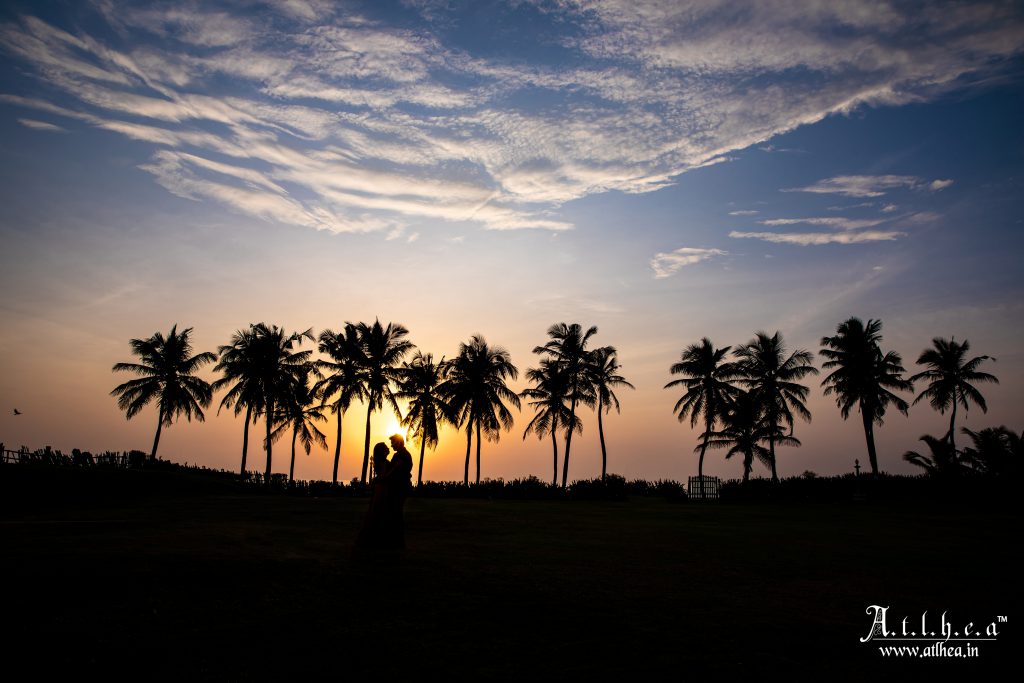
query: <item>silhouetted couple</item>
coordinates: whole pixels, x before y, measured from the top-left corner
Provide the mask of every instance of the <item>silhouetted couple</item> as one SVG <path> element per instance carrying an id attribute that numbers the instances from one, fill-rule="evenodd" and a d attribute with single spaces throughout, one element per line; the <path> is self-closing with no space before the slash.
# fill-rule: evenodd
<path id="1" fill-rule="evenodd" d="M 405 500 L 411 488 L 412 456 L 405 446 L 403 437 L 397 434 L 390 437 L 391 448 L 394 452 L 390 460 L 388 446 L 382 442 L 376 444 L 373 451 L 373 478 L 371 482 L 371 499 L 364 525 L 357 539 L 357 546 L 361 548 L 384 549 L 404 549 L 404 520 L 403 511 Z"/>

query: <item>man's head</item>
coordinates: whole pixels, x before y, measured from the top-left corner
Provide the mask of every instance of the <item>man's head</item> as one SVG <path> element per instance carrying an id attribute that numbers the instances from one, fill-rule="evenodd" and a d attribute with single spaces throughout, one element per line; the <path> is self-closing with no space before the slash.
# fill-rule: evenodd
<path id="1" fill-rule="evenodd" d="M 392 449 L 396 451 L 404 447 L 404 437 L 397 433 L 389 437 Z"/>

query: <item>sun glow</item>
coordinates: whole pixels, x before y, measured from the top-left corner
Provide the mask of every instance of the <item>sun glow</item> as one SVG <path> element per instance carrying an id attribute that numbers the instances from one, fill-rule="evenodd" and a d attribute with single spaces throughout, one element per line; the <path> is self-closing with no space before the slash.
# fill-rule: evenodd
<path id="1" fill-rule="evenodd" d="M 392 435 L 399 434 L 408 441 L 408 437 L 406 428 L 402 426 L 396 418 L 392 418 L 388 421 L 385 436 L 389 437 Z"/>

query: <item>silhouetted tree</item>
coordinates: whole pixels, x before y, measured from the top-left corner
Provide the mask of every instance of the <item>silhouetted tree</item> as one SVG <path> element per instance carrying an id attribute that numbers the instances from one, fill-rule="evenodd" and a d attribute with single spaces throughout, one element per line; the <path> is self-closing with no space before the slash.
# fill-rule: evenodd
<path id="1" fill-rule="evenodd" d="M 434 364 L 432 354 L 417 351 L 410 362 L 404 363 L 399 373 L 397 398 L 409 401 L 407 413 L 402 423 L 411 430 L 413 438 L 420 442 L 420 453 L 417 480 L 417 486 L 422 485 L 423 466 L 426 447 L 436 448 L 439 442 L 439 426 L 446 422 L 456 425 L 457 417 L 439 392 L 439 387 L 448 376 L 448 364 L 443 360 Z"/>
<path id="2" fill-rule="evenodd" d="M 509 403 L 519 409 L 520 405 L 519 397 L 507 387 L 506 380 L 518 377 L 518 370 L 512 363 L 508 351 L 499 346 L 489 347 L 482 335 L 474 335 L 468 344 L 462 343 L 457 356 L 450 361 L 448 379 L 439 387 L 438 392 L 452 408 L 459 426 L 466 425 L 467 445 L 464 478 L 464 483 L 468 485 L 468 481 L 472 436 L 475 428 L 477 445 L 476 454 L 476 484 L 480 481 L 481 466 L 480 461 L 482 434 L 495 441 L 499 440 L 501 430 L 510 430 L 513 425 L 513 417 L 505 402 Z"/>
<path id="3" fill-rule="evenodd" d="M 684 386 L 685 392 L 672 408 L 681 423 L 689 416 L 692 428 L 702 417 L 705 426 L 699 453 L 699 474 L 702 482 L 704 456 L 715 424 L 737 390 L 730 382 L 741 375 L 739 366 L 732 362 L 723 362 L 731 347 L 715 348 L 709 338 L 705 337 L 698 343 L 692 344 L 682 351 L 680 362 L 671 366 L 670 374 L 683 375 L 682 379 L 674 380 L 665 385 L 666 389 L 676 386 Z"/>
<path id="4" fill-rule="evenodd" d="M 784 422 L 789 428 L 789 436 L 793 435 L 794 413 L 810 422 L 811 414 L 804 404 L 809 392 L 808 388 L 797 381 L 809 375 L 818 375 L 818 370 L 812 366 L 813 354 L 805 350 L 796 350 L 786 358 L 784 342 L 779 331 L 770 337 L 765 332 L 759 331 L 752 340 L 735 351 L 742 375 L 739 381 L 751 392 L 760 404 L 769 426 L 777 426 Z M 768 442 L 773 482 L 778 483 L 775 430 L 770 430 Z"/>
<path id="5" fill-rule="evenodd" d="M 569 388 L 567 373 L 562 370 L 559 364 L 548 359 L 542 359 L 539 368 L 529 368 L 526 373 L 526 379 L 535 385 L 520 392 L 520 397 L 534 399 L 527 404 L 534 408 L 536 414 L 524 430 L 523 439 L 531 432 L 536 433 L 539 439 L 550 433 L 553 449 L 553 475 L 552 486 L 557 486 L 558 478 L 558 459 L 557 432 L 560 427 L 567 430 L 572 429 L 578 432 L 582 431 L 581 421 L 573 415 L 566 404 Z"/>
<path id="6" fill-rule="evenodd" d="M 591 384 L 596 406 L 598 420 L 599 438 L 602 454 L 602 481 L 606 481 L 607 455 L 603 429 L 602 412 L 610 412 L 612 407 L 620 412 L 620 403 L 613 390 L 618 387 L 634 389 L 636 388 L 618 373 L 621 367 L 617 360 L 617 350 L 611 346 L 604 346 L 596 349 L 589 353 L 586 365 L 587 376 Z"/>
<path id="7" fill-rule="evenodd" d="M 364 455 L 361 473 L 361 483 L 366 483 L 369 460 L 370 436 L 370 422 L 373 411 L 382 409 L 385 401 L 391 406 L 396 417 L 401 420 L 402 416 L 394 395 L 392 386 L 398 377 L 398 367 L 403 358 L 414 348 L 413 344 L 405 339 L 409 331 L 401 324 L 389 323 L 385 328 L 377 319 L 374 324 L 359 323 L 357 326 L 358 334 L 363 353 L 363 368 L 364 394 L 367 405 L 367 414 L 365 432 Z"/>
<path id="8" fill-rule="evenodd" d="M 567 398 L 570 405 L 570 412 L 574 424 L 576 419 L 576 408 L 578 404 L 592 405 L 595 399 L 592 385 L 587 376 L 588 351 L 586 347 L 589 340 L 597 331 L 597 326 L 592 326 L 584 332 L 579 324 L 557 323 L 548 328 L 547 333 L 551 339 L 545 344 L 534 348 L 533 353 L 545 355 L 560 366 L 561 371 L 565 373 L 568 386 Z M 575 430 L 566 430 L 566 441 L 563 464 L 562 487 L 567 487 L 567 481 L 572 435 Z"/>
<path id="9" fill-rule="evenodd" d="M 351 407 L 353 401 L 366 399 L 364 375 L 365 357 L 361 343 L 357 326 L 346 322 L 343 331 L 338 332 L 328 329 L 323 331 L 318 338 L 320 352 L 326 354 L 331 360 L 320 360 L 316 362 L 318 369 L 327 374 L 314 388 L 325 404 L 330 401 L 330 407 L 337 417 L 337 433 L 332 474 L 332 483 L 337 486 L 342 440 L 342 430 L 344 413 Z"/>
<path id="10" fill-rule="evenodd" d="M 314 402 L 314 394 L 308 384 L 308 376 L 315 372 L 315 367 L 309 362 L 301 377 L 296 376 L 293 384 L 287 388 L 278 403 L 276 420 L 277 425 L 271 434 L 271 439 L 276 442 L 288 429 L 292 429 L 291 456 L 288 481 L 291 485 L 294 480 L 294 472 L 296 441 L 301 443 L 307 455 L 311 452 L 311 448 L 314 443 L 322 448 L 327 449 L 326 437 L 315 424 L 327 420 L 323 413 L 323 406 Z"/>
<path id="11" fill-rule="evenodd" d="M 933 348 L 924 350 L 917 360 L 917 365 L 926 365 L 928 369 L 912 376 L 909 381 L 927 380 L 930 384 L 913 400 L 915 404 L 927 397 L 932 408 L 943 414 L 947 408 L 951 408 L 950 426 L 947 437 L 955 455 L 955 422 L 958 404 L 962 405 L 965 411 L 969 409 L 971 401 L 987 413 L 987 405 L 981 393 L 973 386 L 972 382 L 987 382 L 998 383 L 998 379 L 991 374 L 978 371 L 979 366 L 986 360 L 996 360 L 986 355 L 978 356 L 965 361 L 969 346 L 968 339 L 961 343 L 937 337 L 933 340 Z"/>
<path id="12" fill-rule="evenodd" d="M 748 482 L 755 457 L 767 467 L 771 469 L 771 455 L 769 449 L 761 445 L 772 439 L 778 444 L 798 447 L 802 444 L 795 437 L 787 436 L 781 426 L 769 424 L 764 417 L 763 407 L 752 393 L 737 389 L 736 393 L 728 402 L 724 411 L 719 416 L 721 429 L 713 432 L 707 444 L 711 448 L 728 448 L 726 459 L 738 454 L 743 456 L 743 482 Z M 702 448 L 702 444 L 694 447 L 694 453 Z"/>
<path id="13" fill-rule="evenodd" d="M 872 475 L 877 477 L 879 471 L 874 438 L 874 424 L 882 425 L 886 409 L 891 404 L 906 416 L 910 405 L 892 391 L 913 391 L 913 384 L 902 377 L 903 369 L 901 356 L 894 350 L 883 354 L 880 348 L 881 337 L 881 321 L 870 319 L 865 324 L 855 316 L 838 325 L 836 336 L 822 337 L 820 355 L 828 361 L 822 364 L 823 369 L 834 369 L 822 382 L 825 395 L 834 394 L 843 419 L 848 418 L 852 408 L 856 406 L 862 417 Z"/>
<path id="14" fill-rule="evenodd" d="M 249 329 L 236 331 L 231 338 L 231 343 L 218 347 L 219 361 L 212 370 L 220 372 L 224 375 L 212 384 L 213 391 L 217 391 L 230 385 L 228 392 L 223 396 L 218 409 L 218 414 L 223 407 L 233 408 L 236 416 L 245 408 L 240 474 L 245 477 L 247 458 L 248 434 L 250 422 L 255 423 L 255 419 L 263 409 L 263 393 L 258 381 L 257 358 L 255 345 L 256 333 L 256 325 L 250 325 Z"/>
<path id="15" fill-rule="evenodd" d="M 244 340 L 244 352 L 237 356 L 238 363 L 225 362 L 225 348 L 229 354 L 228 359 L 237 358 L 231 354 L 236 345 L 221 347 L 222 355 L 218 367 L 226 366 L 224 378 L 217 384 L 226 384 L 235 381 L 235 386 L 229 391 L 238 393 L 236 400 L 244 398 L 265 418 L 265 444 L 267 457 L 264 481 L 269 485 L 272 463 L 272 441 L 271 434 L 279 403 L 287 401 L 297 382 L 304 381 L 310 368 L 308 362 L 312 351 L 296 351 L 292 350 L 305 339 L 314 340 L 311 329 L 290 334 L 275 325 L 269 326 L 262 322 L 251 326 L 248 334 Z"/>
<path id="16" fill-rule="evenodd" d="M 1003 426 L 982 429 L 976 432 L 966 428 L 960 430 L 971 439 L 972 445 L 963 449 L 961 457 L 963 462 L 977 472 L 991 476 L 1016 477 L 1020 471 L 1024 452 L 1022 445 L 1024 434 L 1020 435 Z"/>
<path id="17" fill-rule="evenodd" d="M 139 377 L 121 384 L 111 390 L 111 395 L 117 397 L 119 409 L 126 411 L 126 418 L 130 419 L 155 399 L 158 409 L 158 422 L 150 458 L 156 458 L 162 427 L 171 425 L 176 417 L 183 414 L 191 421 L 193 414 L 200 423 L 205 419 L 202 408 L 208 406 L 212 399 L 212 389 L 209 383 L 194 375 L 201 367 L 217 359 L 210 351 L 192 355 L 192 346 L 189 338 L 193 328 L 186 328 L 179 333 L 174 324 L 166 338 L 159 332 L 146 339 L 133 339 L 129 341 L 132 353 L 139 358 L 139 363 L 116 363 L 111 370 L 115 372 L 131 372 Z"/>
<path id="18" fill-rule="evenodd" d="M 904 460 L 922 468 L 930 475 L 940 477 L 947 477 L 956 476 L 964 472 L 964 468 L 953 448 L 945 437 L 941 439 L 928 435 L 924 435 L 919 438 L 929 447 L 930 454 L 924 454 L 914 451 L 907 451 L 903 456 Z"/>

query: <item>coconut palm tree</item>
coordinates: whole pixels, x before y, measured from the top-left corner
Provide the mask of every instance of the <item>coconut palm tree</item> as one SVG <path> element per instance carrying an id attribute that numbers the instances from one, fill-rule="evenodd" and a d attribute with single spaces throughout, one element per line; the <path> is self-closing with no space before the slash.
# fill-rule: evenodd
<path id="1" fill-rule="evenodd" d="M 263 407 L 262 402 L 263 396 L 258 383 L 257 361 L 255 344 L 256 334 L 256 325 L 250 325 L 249 329 L 235 331 L 228 345 L 218 347 L 219 361 L 212 370 L 220 372 L 224 375 L 212 384 L 214 392 L 231 385 L 229 390 L 223 397 L 218 408 L 218 415 L 223 408 L 233 408 L 236 416 L 245 408 L 240 474 L 244 477 L 246 472 L 248 436 L 250 421 L 254 424 Z"/>
<path id="2" fill-rule="evenodd" d="M 193 355 L 190 337 L 193 328 L 186 328 L 179 333 L 175 324 L 165 338 L 159 331 L 146 339 L 132 339 L 129 343 L 133 354 L 139 358 L 139 363 L 116 363 L 111 370 L 115 372 L 131 372 L 139 377 L 121 384 L 111 390 L 111 395 L 117 397 L 119 409 L 126 411 L 126 419 L 130 419 L 155 399 L 158 409 L 158 422 L 150 458 L 156 459 L 162 427 L 171 425 L 177 416 L 184 414 L 190 422 L 194 415 L 199 422 L 206 420 L 201 408 L 208 407 L 212 399 L 212 389 L 209 383 L 194 375 L 201 367 L 216 360 L 216 356 L 208 351 Z"/>
<path id="3" fill-rule="evenodd" d="M 512 429 L 514 419 L 505 402 L 519 409 L 520 398 L 507 387 L 506 381 L 518 377 L 518 369 L 512 364 L 509 352 L 500 346 L 489 346 L 481 335 L 474 335 L 468 344 L 461 343 L 458 355 L 450 361 L 448 379 L 438 388 L 438 392 L 451 407 L 457 424 L 466 426 L 467 444 L 464 478 L 464 483 L 468 486 L 471 447 L 474 428 L 476 432 L 476 483 L 479 484 L 481 469 L 481 437 L 485 436 L 494 441 L 499 440 L 501 431 Z"/>
<path id="4" fill-rule="evenodd" d="M 961 455 L 962 461 L 975 471 L 986 475 L 1014 477 L 1020 471 L 1024 450 L 1024 434 L 1020 435 L 1004 426 L 986 428 L 976 431 L 963 427 L 961 431 L 971 439 L 973 445 L 964 448 Z"/>
<path id="5" fill-rule="evenodd" d="M 421 446 L 417 479 L 417 486 L 421 485 L 426 447 L 436 448 L 439 442 L 439 426 L 446 422 L 454 424 L 456 419 L 452 410 L 438 391 L 439 386 L 444 382 L 448 374 L 448 365 L 443 358 L 438 363 L 434 363 L 432 354 L 417 351 L 410 362 L 403 363 L 398 378 L 397 398 L 409 401 L 407 413 L 402 423 L 411 430 L 413 438 L 419 440 Z"/>
<path id="6" fill-rule="evenodd" d="M 613 390 L 617 387 L 635 389 L 633 385 L 617 373 L 622 369 L 617 360 L 617 350 L 611 346 L 606 346 L 595 349 L 589 354 L 586 366 L 586 371 L 592 387 L 597 411 L 599 434 L 602 456 L 602 481 L 606 481 L 607 458 L 605 441 L 603 431 L 602 412 L 609 412 L 613 406 L 618 413 L 620 409 L 619 401 Z"/>
<path id="7" fill-rule="evenodd" d="M 580 324 L 555 323 L 546 332 L 551 339 L 544 345 L 535 347 L 532 352 L 546 356 L 558 365 L 565 374 L 568 385 L 567 399 L 570 405 L 570 412 L 574 425 L 576 420 L 576 408 L 578 404 L 593 405 L 594 399 L 593 388 L 587 376 L 588 341 L 598 331 L 596 326 L 592 326 L 584 332 Z M 575 430 L 567 430 L 563 464 L 562 487 L 567 487 L 567 481 L 572 435 Z"/>
<path id="8" fill-rule="evenodd" d="M 553 475 L 552 486 L 557 486 L 558 464 L 557 432 L 560 427 L 567 430 L 571 429 L 582 433 L 582 422 L 571 413 L 566 403 L 569 385 L 566 374 L 557 363 L 543 358 L 539 368 L 530 368 L 525 372 L 526 379 L 535 385 L 520 392 L 520 398 L 534 399 L 528 403 L 537 412 L 524 431 L 523 440 L 532 432 L 541 438 L 550 433 L 553 449 Z"/>
<path id="9" fill-rule="evenodd" d="M 904 370 L 900 355 L 893 350 L 883 354 L 880 348 L 881 336 L 881 320 L 869 319 L 866 324 L 856 317 L 852 317 L 837 326 L 836 336 L 822 337 L 820 355 L 826 359 L 822 369 L 834 369 L 822 382 L 825 395 L 834 394 L 843 419 L 847 419 L 854 406 L 861 412 L 872 475 L 877 478 L 879 471 L 874 439 L 874 424 L 882 425 L 886 410 L 890 404 L 906 416 L 909 404 L 892 391 L 913 391 L 913 384 L 902 377 Z"/>
<path id="10" fill-rule="evenodd" d="M 385 401 L 391 406 L 397 418 L 402 419 L 401 413 L 393 392 L 392 387 L 399 375 L 398 365 L 402 360 L 415 346 L 405 338 L 409 331 L 401 324 L 389 323 L 385 328 L 377 319 L 374 324 L 358 323 L 357 328 L 358 336 L 363 355 L 362 362 L 362 371 L 364 396 L 367 406 L 364 453 L 361 474 L 361 482 L 365 484 L 369 460 L 370 434 L 370 422 L 373 411 L 382 409 Z"/>
<path id="11" fill-rule="evenodd" d="M 225 376 L 218 384 L 236 383 L 229 393 L 235 393 L 236 406 L 238 400 L 245 399 L 251 406 L 255 415 L 262 414 L 265 419 L 265 444 L 267 455 L 266 468 L 264 476 L 265 483 L 269 483 L 272 464 L 272 441 L 271 434 L 279 403 L 286 401 L 295 384 L 305 379 L 310 370 L 308 361 L 312 351 L 293 351 L 305 338 L 314 341 L 311 328 L 305 331 L 288 334 L 281 328 L 259 323 L 251 326 L 248 335 L 244 340 L 244 352 L 235 354 L 230 350 L 236 345 L 221 347 L 222 355 L 218 367 L 226 365 Z M 236 362 L 225 362 L 224 349 L 228 350 L 228 359 Z M 246 424 L 247 436 L 248 418 Z"/>
<path id="12" fill-rule="evenodd" d="M 291 448 L 291 456 L 288 481 L 290 486 L 293 483 L 296 445 L 297 440 L 301 443 L 307 455 L 309 455 L 313 444 L 325 449 L 327 448 L 326 436 L 315 424 L 327 420 L 323 413 L 323 406 L 314 402 L 315 395 L 308 383 L 308 376 L 316 372 L 315 366 L 309 363 L 302 377 L 295 377 L 295 381 L 278 402 L 276 421 L 277 425 L 271 434 L 271 439 L 276 442 L 290 427 L 292 431 Z"/>
<path id="13" fill-rule="evenodd" d="M 798 381 L 810 375 L 818 375 L 818 370 L 812 366 L 813 354 L 805 350 L 796 350 L 786 358 L 783 339 L 778 331 L 770 338 L 765 332 L 759 331 L 752 340 L 735 351 L 742 375 L 739 380 L 755 397 L 760 404 L 769 427 L 785 423 L 789 429 L 788 435 L 793 436 L 794 413 L 809 422 L 812 415 L 805 405 L 809 390 Z M 773 483 L 778 481 L 775 450 L 776 441 L 774 429 L 770 429 L 768 441 Z"/>
<path id="14" fill-rule="evenodd" d="M 331 359 L 316 361 L 317 368 L 327 375 L 315 386 L 315 393 L 319 393 L 323 405 L 333 397 L 330 407 L 337 419 L 337 433 L 332 474 L 332 484 L 337 485 L 341 450 L 343 417 L 354 401 L 365 399 L 364 369 L 365 357 L 360 342 L 359 331 L 356 325 L 346 322 L 343 331 L 324 330 L 318 337 L 318 349 Z"/>
<path id="15" fill-rule="evenodd" d="M 709 449 L 728 448 L 726 460 L 738 454 L 743 456 L 743 483 L 748 482 L 755 457 L 770 469 L 771 463 L 769 449 L 761 445 L 773 437 L 777 444 L 799 447 L 802 443 L 794 437 L 787 436 L 780 425 L 770 426 L 762 414 L 762 407 L 751 393 L 737 389 L 736 393 L 729 401 L 724 411 L 719 417 L 721 429 L 713 432 L 708 443 Z M 694 448 L 695 453 L 699 451 L 701 444 Z"/>
<path id="16" fill-rule="evenodd" d="M 984 382 L 999 383 L 994 375 L 977 370 L 984 361 L 996 359 L 984 355 L 965 360 L 970 347 L 967 339 L 962 344 L 937 337 L 932 340 L 934 348 L 923 351 L 917 360 L 917 365 L 925 365 L 928 369 L 912 376 L 909 381 L 927 380 L 930 384 L 914 399 L 914 405 L 926 397 L 933 408 L 943 414 L 947 408 L 951 409 L 950 426 L 946 435 L 955 455 L 955 423 L 958 403 L 966 411 L 972 402 L 987 413 L 987 405 L 981 393 L 973 386 L 972 382 Z"/>
<path id="17" fill-rule="evenodd" d="M 903 456 L 904 460 L 925 470 L 928 475 L 939 477 L 951 477 L 963 474 L 966 470 L 948 440 L 944 437 L 940 439 L 929 435 L 924 435 L 919 438 L 929 447 L 930 454 L 924 454 L 914 451 L 907 451 Z"/>
<path id="18" fill-rule="evenodd" d="M 682 379 L 674 380 L 665 385 L 666 389 L 676 386 L 684 386 L 685 392 L 678 400 L 673 409 L 681 423 L 688 417 L 692 428 L 703 418 L 704 428 L 700 449 L 698 473 L 703 495 L 703 465 L 705 453 L 714 427 L 737 389 L 730 382 L 740 376 L 740 368 L 735 362 L 723 362 L 731 347 L 715 348 L 709 338 L 705 337 L 698 343 L 691 344 L 681 352 L 681 360 L 670 368 L 671 375 L 683 375 Z"/>

